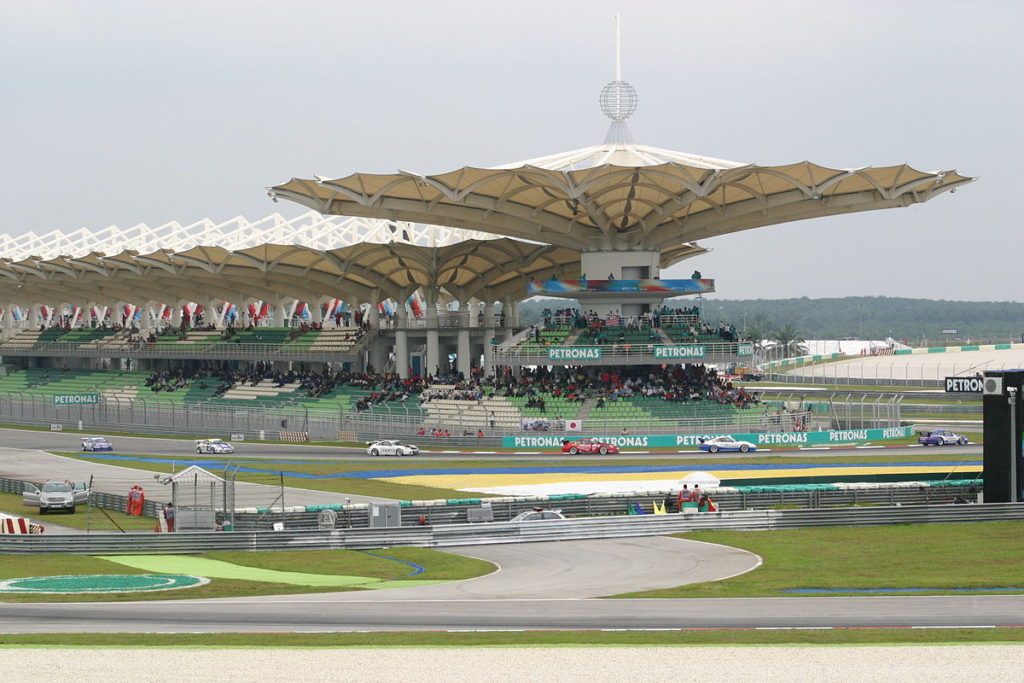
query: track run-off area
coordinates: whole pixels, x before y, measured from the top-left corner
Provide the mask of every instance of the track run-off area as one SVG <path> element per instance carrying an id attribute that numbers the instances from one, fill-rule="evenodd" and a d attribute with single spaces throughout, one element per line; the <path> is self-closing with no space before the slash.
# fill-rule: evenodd
<path id="1" fill-rule="evenodd" d="M 0 614 L 0 633 L 233 632 L 377 631 L 551 629 L 661 629 L 718 628 L 966 627 L 1024 626 L 1024 595 L 730 598 L 726 599 L 600 599 L 612 595 L 719 580 L 756 569 L 762 560 L 747 551 L 674 538 L 656 537 L 462 547 L 452 551 L 491 562 L 498 568 L 494 573 L 468 581 L 369 591 L 201 600 L 181 599 L 143 602 L 6 604 Z M 77 435 L 4 429 L 5 446 L 36 447 L 32 450 L 8 450 L 0 454 L 0 474 L 8 477 L 15 461 L 24 463 L 19 477 L 41 479 L 56 475 L 56 467 L 109 468 L 151 479 L 153 472 L 63 458 L 37 449 L 76 450 Z M 385 459 L 370 457 L 358 449 L 245 443 L 236 456 L 254 460 L 333 459 L 365 461 L 368 468 L 385 466 Z M 165 457 L 194 458 L 190 441 L 126 437 L 116 440 L 119 450 Z M 891 453 L 924 455 L 921 448 L 905 447 L 851 451 L 873 461 Z M 490 456 L 534 465 L 538 456 L 501 453 Z M 453 453 L 420 455 L 426 469 L 432 460 L 451 460 Z M 940 452 L 971 457 L 979 447 L 969 446 Z M 709 468 L 707 455 L 692 457 L 694 467 Z M 685 457 L 678 454 L 659 454 L 666 459 Z M 325 492 L 306 490 L 309 495 L 322 497 Z M 477 461 L 486 455 L 462 454 Z M 815 450 L 815 459 L 829 454 Z M 555 455 L 563 466 L 568 458 Z"/>

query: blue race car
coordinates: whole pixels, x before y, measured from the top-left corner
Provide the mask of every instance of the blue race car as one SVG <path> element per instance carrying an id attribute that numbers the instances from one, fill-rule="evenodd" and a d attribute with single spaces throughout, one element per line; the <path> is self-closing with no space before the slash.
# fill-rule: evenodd
<path id="1" fill-rule="evenodd" d="M 951 430 L 941 429 L 923 433 L 919 438 L 919 443 L 926 446 L 931 445 L 941 446 L 944 445 L 966 445 L 968 441 L 967 437 L 953 433 Z"/>
<path id="2" fill-rule="evenodd" d="M 701 439 L 699 450 L 715 453 L 722 451 L 736 451 L 744 453 L 756 451 L 757 449 L 756 445 L 750 442 L 737 440 L 727 434 L 709 439 Z"/>
<path id="3" fill-rule="evenodd" d="M 82 437 L 82 451 L 113 451 L 112 444 L 104 437 L 94 436 L 92 437 Z"/>

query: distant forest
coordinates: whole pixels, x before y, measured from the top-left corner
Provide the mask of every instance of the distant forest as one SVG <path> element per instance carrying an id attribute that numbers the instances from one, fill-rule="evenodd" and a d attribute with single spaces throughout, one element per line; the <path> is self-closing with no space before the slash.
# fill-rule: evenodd
<path id="1" fill-rule="evenodd" d="M 890 337 L 916 345 L 926 342 L 934 345 L 986 341 L 1021 341 L 1024 333 L 1024 302 L 978 302 L 879 297 L 803 298 L 734 300 L 707 298 L 703 300 L 704 318 L 713 323 L 720 320 L 734 324 L 738 330 L 774 330 L 789 325 L 804 339 L 838 339 L 849 338 L 882 339 Z M 579 305 L 575 300 L 549 299 L 534 299 L 520 303 L 520 318 L 532 323 L 540 321 L 540 313 L 545 307 L 556 308 Z M 691 306 L 696 299 L 689 297 L 666 300 L 668 306 Z"/>

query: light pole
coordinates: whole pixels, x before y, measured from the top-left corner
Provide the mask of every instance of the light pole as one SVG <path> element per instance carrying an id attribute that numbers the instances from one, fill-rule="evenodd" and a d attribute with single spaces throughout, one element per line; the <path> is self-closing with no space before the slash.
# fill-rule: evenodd
<path id="1" fill-rule="evenodd" d="M 1016 437 L 1017 413 L 1017 387 L 1007 387 L 1008 399 L 1010 411 L 1010 454 L 1011 458 L 1010 463 L 1010 498 L 1013 503 L 1019 502 L 1019 498 L 1017 482 L 1017 477 L 1018 441 Z"/>

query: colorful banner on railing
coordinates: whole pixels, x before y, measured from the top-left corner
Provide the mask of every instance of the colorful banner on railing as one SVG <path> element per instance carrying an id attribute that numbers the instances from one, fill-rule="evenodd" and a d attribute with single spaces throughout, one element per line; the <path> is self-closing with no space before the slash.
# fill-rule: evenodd
<path id="1" fill-rule="evenodd" d="M 706 348 L 702 345 L 687 345 L 683 346 L 654 346 L 654 357 L 660 359 L 679 359 L 702 358 L 706 355 Z"/>
<path id="2" fill-rule="evenodd" d="M 744 356 L 752 356 L 754 352 L 754 345 L 749 343 L 738 343 L 736 355 L 741 357 Z"/>
<path id="3" fill-rule="evenodd" d="M 53 395 L 53 405 L 69 405 L 92 404 L 96 404 L 100 403 L 100 394 L 88 393 L 86 394 L 63 394 Z"/>
<path id="4" fill-rule="evenodd" d="M 637 280 L 597 280 L 591 279 L 569 280 L 535 280 L 527 283 L 527 293 L 532 294 L 565 294 L 615 292 L 668 292 L 691 293 L 707 293 L 715 291 L 713 279 L 694 279 L 672 280 L 647 279 Z"/>
<path id="5" fill-rule="evenodd" d="M 884 428 L 802 432 L 749 433 L 728 434 L 735 439 L 750 442 L 761 446 L 788 446 L 821 445 L 908 438 L 913 436 L 913 426 Z M 697 448 L 702 440 L 724 435 L 720 433 L 706 433 L 708 434 L 599 436 L 592 437 L 625 448 L 648 448 L 652 447 L 671 448 Z M 503 448 L 561 448 L 564 436 L 557 434 L 542 435 L 512 436 L 503 437 Z M 574 434 L 572 440 L 580 438 Z"/>
<path id="6" fill-rule="evenodd" d="M 602 358 L 603 352 L 600 347 L 552 347 L 548 349 L 548 359 L 564 361 L 567 360 L 598 360 Z"/>

